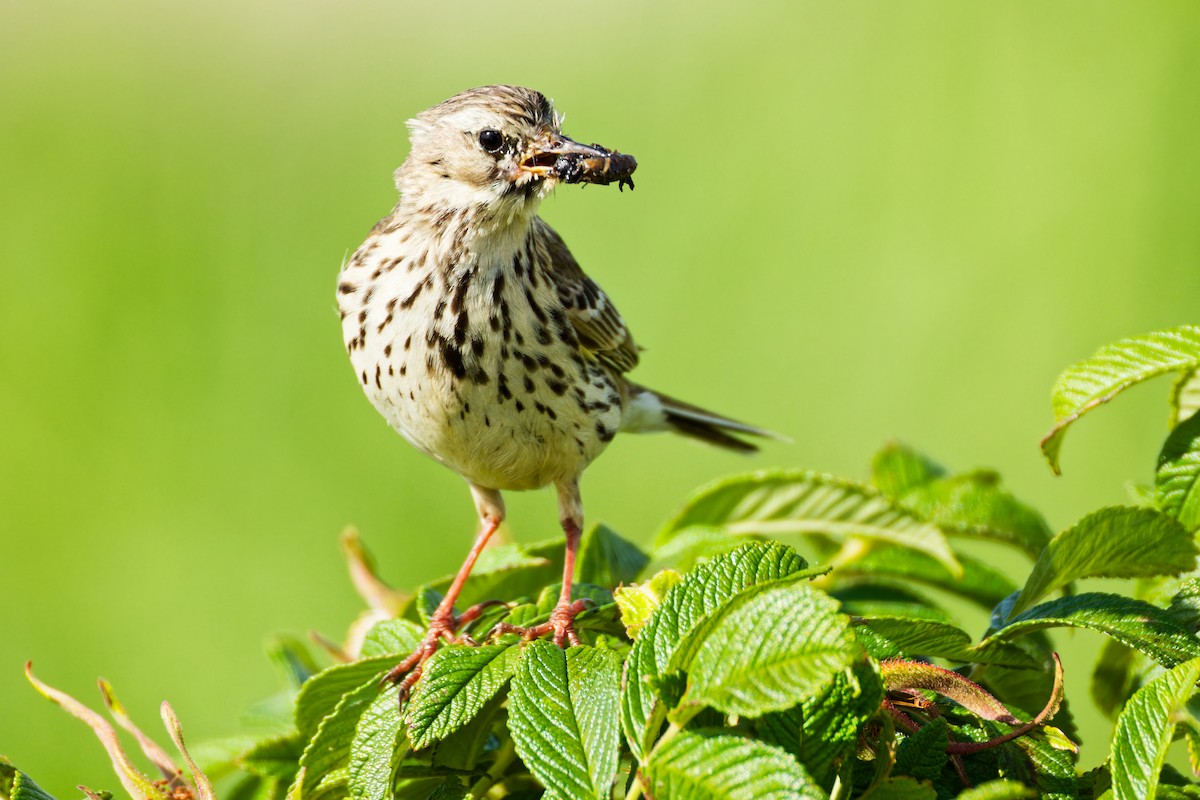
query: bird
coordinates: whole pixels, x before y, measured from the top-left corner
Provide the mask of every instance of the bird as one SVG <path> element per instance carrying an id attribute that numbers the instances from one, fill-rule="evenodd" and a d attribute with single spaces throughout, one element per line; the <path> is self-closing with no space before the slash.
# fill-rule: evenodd
<path id="1" fill-rule="evenodd" d="M 506 514 L 501 491 L 555 487 L 565 549 L 561 594 L 547 623 L 514 630 L 528 639 L 549 636 L 559 646 L 580 644 L 573 620 L 586 604 L 572 599 L 574 564 L 584 522 L 580 475 L 619 432 L 673 431 L 739 452 L 758 449 L 737 435 L 774 436 L 771 432 L 702 409 L 632 382 L 625 375 L 638 364 L 641 351 L 613 302 L 581 268 L 562 238 L 537 213 L 541 201 L 561 183 L 629 185 L 637 161 L 631 156 L 571 139 L 562 132 L 562 119 L 546 95 L 517 85 L 488 85 L 461 92 L 408 120 L 410 153 L 394 176 L 400 199 L 340 269 L 336 292 L 345 346 L 359 385 L 379 413 L 406 441 L 466 479 L 481 526 L 466 559 L 431 618 L 423 643 L 388 675 L 407 691 L 442 641 L 455 641 L 469 614 L 455 614 L 455 604 L 475 562 Z"/>

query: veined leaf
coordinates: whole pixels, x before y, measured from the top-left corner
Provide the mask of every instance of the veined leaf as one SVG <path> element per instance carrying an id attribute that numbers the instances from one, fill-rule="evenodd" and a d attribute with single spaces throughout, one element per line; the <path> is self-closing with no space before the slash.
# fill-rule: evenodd
<path id="1" fill-rule="evenodd" d="M 973 646 L 971 637 L 964 631 L 952 625 L 930 620 L 921 620 L 898 617 L 874 617 L 862 621 L 872 631 L 890 642 L 908 656 L 936 657 L 964 663 L 981 663 L 1035 669 L 1041 667 L 1041 662 L 1018 647 L 1002 641 L 995 641 L 977 646 Z"/>
<path id="2" fill-rule="evenodd" d="M 872 800 L 937 800 L 937 792 L 929 781 L 919 781 L 910 777 L 888 777 L 881 781 L 869 795 Z"/>
<path id="3" fill-rule="evenodd" d="M 1172 427 L 1193 416 L 1200 410 L 1200 368 L 1194 368 L 1181 375 L 1173 388 L 1171 401 L 1172 411 L 1170 423 Z"/>
<path id="4" fill-rule="evenodd" d="M 712 559 L 691 572 L 666 593 L 661 605 L 639 634 L 626 661 L 625 687 L 621 697 L 623 726 L 627 740 L 638 761 L 644 761 L 652 746 L 665 719 L 666 711 L 654 684 L 667 668 L 681 640 L 706 617 L 743 589 L 796 574 L 805 569 L 808 564 L 790 547 L 776 543 L 754 543 Z"/>
<path id="5" fill-rule="evenodd" d="M 1032 606 L 1049 593 L 1081 578 L 1094 577 L 1134 578 L 1178 574 L 1195 568 L 1197 551 L 1192 535 L 1175 520 L 1153 509 L 1117 506 L 1105 508 L 1088 515 L 1052 540 L 1034 566 L 1021 593 L 1007 612 L 1008 617 L 1018 615 Z"/>
<path id="6" fill-rule="evenodd" d="M 807 767 L 817 784 L 827 786 L 831 783 L 842 756 L 852 748 L 857 739 L 859 726 L 879 710 L 884 694 L 878 663 L 871 658 L 864 658 L 847 671 L 838 674 L 827 691 L 785 711 L 769 713 L 753 721 L 753 725 L 760 738 L 767 743 L 785 749 Z"/>
<path id="7" fill-rule="evenodd" d="M 910 777 L 920 780 L 936 780 L 948 762 L 947 748 L 949 743 L 947 722 L 944 717 L 937 717 L 921 727 L 914 733 L 907 735 L 897 748 L 893 775 Z"/>
<path id="8" fill-rule="evenodd" d="M 939 562 L 922 553 L 902 547 L 877 547 L 837 566 L 838 585 L 853 584 L 857 577 L 866 577 L 871 583 L 894 582 L 903 589 L 916 581 L 974 601 L 990 609 L 1018 588 L 1005 574 L 976 559 L 962 555 L 958 557 L 963 570 L 961 575 L 956 577 Z"/>
<path id="9" fill-rule="evenodd" d="M 306 743 L 301 741 L 296 733 L 273 737 L 257 742 L 236 756 L 235 762 L 238 768 L 248 773 L 266 778 L 276 778 L 290 783 L 295 777 Z"/>
<path id="10" fill-rule="evenodd" d="M 771 537 L 790 534 L 820 534 L 839 537 L 864 537 L 907 547 L 924 552 L 939 561 L 954 574 L 961 574 L 961 568 L 939 528 L 894 505 L 877 490 L 851 481 L 806 471 L 764 471 L 721 481 L 703 489 L 689 500 L 681 511 L 660 530 L 657 540 L 659 547 L 690 527 L 719 528 L 731 535 L 761 535 Z"/>
<path id="11" fill-rule="evenodd" d="M 412 621 L 395 618 L 381 621 L 372 626 L 365 636 L 361 649 L 361 658 L 369 658 L 390 655 L 405 657 L 416 650 L 423 640 L 426 630 Z"/>
<path id="12" fill-rule="evenodd" d="M 576 570 L 576 579 L 581 582 L 593 584 L 611 589 L 621 584 L 634 581 L 649 561 L 649 556 L 631 542 L 623 538 L 607 526 L 601 524 L 593 527 L 584 533 L 581 539 Z"/>
<path id="13" fill-rule="evenodd" d="M 996 641 L 1007 641 L 1032 632 L 1054 627 L 1073 627 L 1091 629 L 1105 634 L 1141 652 L 1168 667 L 1200 656 L 1200 640 L 1189 630 L 1179 625 L 1168 611 L 1148 603 L 1123 596 L 1101 593 L 1084 593 L 1076 596 L 1057 599 L 1037 606 L 1012 619 L 1010 623 L 984 640 L 978 647 L 985 647 Z"/>
<path id="14" fill-rule="evenodd" d="M 393 685 L 376 695 L 360 716 L 350 741 L 347 768 L 350 797 L 356 800 L 392 800 L 394 777 L 401 760 L 408 750 L 402 716 L 399 710 L 399 685 Z"/>
<path id="15" fill-rule="evenodd" d="M 377 678 L 373 676 L 364 684 L 345 694 L 330 713 L 321 720 L 315 733 L 305 748 L 299 762 L 304 774 L 297 782 L 297 799 L 302 800 L 316 796 L 317 788 L 326 777 L 347 765 L 350 754 L 350 746 L 360 719 L 364 712 L 376 699 L 382 691 Z M 398 705 L 393 708 L 393 715 L 399 717 Z"/>
<path id="16" fill-rule="evenodd" d="M 812 781 L 801 765 L 785 752 L 764 743 L 717 731 L 692 731 L 684 730 L 659 746 L 643 769 L 650 795 L 657 798 L 686 798 L 690 800 L 790 800 L 827 797 Z"/>
<path id="17" fill-rule="evenodd" d="M 910 490 L 946 475 L 946 470 L 923 454 L 908 446 L 898 442 L 889 442 L 874 455 L 871 466 L 871 474 L 872 484 L 885 496 L 894 501 Z"/>
<path id="18" fill-rule="evenodd" d="M 1111 752 L 1112 789 L 1115 800 L 1142 800 L 1154 796 L 1167 748 L 1173 737 L 1176 717 L 1196 690 L 1196 684 L 1200 677 L 1200 659 L 1193 659 L 1177 666 L 1139 689 L 1129 700 L 1118 719 Z"/>
<path id="19" fill-rule="evenodd" d="M 1195 370 L 1200 364 L 1200 326 L 1185 326 L 1126 339 L 1103 347 L 1088 359 L 1068 367 L 1058 378 L 1052 396 L 1055 424 L 1042 441 L 1042 449 L 1055 473 L 1059 472 L 1059 454 L 1065 430 L 1076 420 L 1092 409 L 1109 401 L 1126 388 L 1163 373 Z"/>
<path id="20" fill-rule="evenodd" d="M 1200 414 L 1195 414 L 1186 419 L 1175 428 L 1165 442 L 1159 456 L 1156 474 L 1156 493 L 1159 506 L 1163 512 L 1177 519 L 1186 530 L 1193 531 L 1200 527 Z"/>
<path id="21" fill-rule="evenodd" d="M 422 678 L 418 683 L 406 711 L 410 738 L 415 749 L 420 749 L 440 740 L 470 721 L 511 678 L 520 652 L 516 646 L 488 645 L 479 647 L 451 646 L 438 650 L 425 665 Z"/>
<path id="22" fill-rule="evenodd" d="M 758 585 L 735 596 L 699 626 L 680 644 L 670 668 L 687 673 L 687 687 L 677 713 L 690 718 L 701 707 L 710 707 L 732 715 L 757 717 L 769 712 L 783 710 L 825 691 L 836 677 L 861 657 L 862 650 L 835 600 L 798 579 Z"/>
<path id="23" fill-rule="evenodd" d="M 899 498 L 898 504 L 939 527 L 949 535 L 963 536 L 994 541 L 1014 547 L 1037 559 L 1053 534 L 1042 516 L 1034 509 L 1003 489 L 998 475 L 990 471 L 978 471 L 970 473 L 934 479 L 911 489 Z"/>
<path id="24" fill-rule="evenodd" d="M 616 775 L 619 747 L 619 730 L 617 720 L 620 672 L 620 660 L 615 652 L 595 647 L 573 647 L 566 651 L 546 641 L 533 641 L 524 647 L 510 691 L 509 729 L 521 760 L 546 788 L 562 798 L 607 798 Z"/>
<path id="25" fill-rule="evenodd" d="M 55 800 L 25 773 L 15 768 L 6 760 L 0 757 L 0 798 L 7 800 Z"/>
<path id="26" fill-rule="evenodd" d="M 645 583 L 620 587 L 614 591 L 614 599 L 620 611 L 621 620 L 629 637 L 635 639 L 655 611 L 659 608 L 667 591 L 681 580 L 681 575 L 673 570 L 662 570 Z"/>
<path id="27" fill-rule="evenodd" d="M 304 683 L 296 699 L 295 718 L 296 727 L 303 740 L 307 741 L 311 739 L 321 721 L 333 711 L 344 695 L 380 678 L 399 661 L 400 657 L 389 655 L 366 659 L 357 662 L 334 665 L 322 671 Z"/>
<path id="28" fill-rule="evenodd" d="M 958 800 L 1024 800 L 1038 797 L 1038 792 L 1033 788 L 1016 781 L 1002 779 L 987 782 L 966 790 L 957 795 Z"/>

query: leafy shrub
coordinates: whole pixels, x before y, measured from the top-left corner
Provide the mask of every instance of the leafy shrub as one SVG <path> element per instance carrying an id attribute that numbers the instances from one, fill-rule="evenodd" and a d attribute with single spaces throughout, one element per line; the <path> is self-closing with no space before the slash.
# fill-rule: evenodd
<path id="1" fill-rule="evenodd" d="M 1197 797 L 1200 791 L 1163 762 L 1173 737 L 1187 737 L 1194 767 L 1200 767 L 1200 722 L 1190 705 L 1200 674 L 1200 590 L 1194 538 L 1200 517 L 1200 327 L 1187 326 L 1115 343 L 1063 372 L 1053 392 L 1055 424 L 1041 446 L 1056 471 L 1063 437 L 1073 422 L 1134 384 L 1166 372 L 1178 375 L 1171 401 L 1171 431 L 1160 452 L 1154 488 L 1141 491 L 1136 504 L 1101 508 L 1054 536 L 1038 513 L 1006 491 L 992 472 L 951 473 L 909 447 L 890 443 L 875 456 L 868 484 L 807 471 L 765 471 L 721 481 L 699 491 L 659 531 L 646 551 L 601 525 L 586 532 L 579 557 L 577 594 L 593 605 L 576 620 L 584 645 L 563 650 L 547 642 L 486 635 L 500 621 L 529 626 L 547 619 L 558 593 L 562 544 L 502 545 L 485 553 L 461 600 L 481 604 L 465 634 L 481 641 L 446 646 L 434 655 L 405 703 L 383 676 L 416 646 L 448 580 L 435 581 L 406 596 L 381 583 L 353 534 L 344 538 L 354 580 L 369 607 L 343 645 L 325 644 L 335 663 L 320 670 L 305 644 L 280 638 L 271 650 L 285 677 L 285 690 L 256 709 L 268 732 L 193 748 L 193 764 L 168 706 L 163 714 L 191 778 L 129 721 L 107 686 L 104 698 L 118 724 L 130 730 L 165 777 L 154 783 L 131 765 L 107 720 L 33 678 L 40 691 L 92 725 L 108 749 L 127 792 L 137 798 L 213 797 L 207 775 L 224 781 L 226 798 L 661 798 L 1014 798 Z M 1095 701 L 1117 721 L 1109 760 L 1092 772 L 1077 774 L 1075 728 L 1046 630 L 1058 627 L 1090 629 L 1109 637 L 1092 683 Z M 971 553 L 980 540 L 1009 547 L 1034 562 L 1022 586 Z M 24 773 L 0 763 L 0 797 L 46 800 Z M 1074 591 L 1075 580 L 1097 576 L 1139 579 L 1130 595 Z M 976 640 L 951 615 L 966 606 L 990 615 L 988 629 Z"/>

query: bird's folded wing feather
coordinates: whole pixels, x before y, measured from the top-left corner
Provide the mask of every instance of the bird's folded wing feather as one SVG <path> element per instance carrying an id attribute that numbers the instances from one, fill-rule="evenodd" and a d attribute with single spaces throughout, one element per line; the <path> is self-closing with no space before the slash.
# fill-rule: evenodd
<path id="1" fill-rule="evenodd" d="M 599 286 L 583 272 L 560 236 L 547 225 L 540 223 L 540 228 L 549 256 L 548 276 L 557 289 L 562 304 L 579 338 L 580 346 L 596 359 L 621 373 L 628 372 L 638 364 L 639 350 L 618 310 Z"/>

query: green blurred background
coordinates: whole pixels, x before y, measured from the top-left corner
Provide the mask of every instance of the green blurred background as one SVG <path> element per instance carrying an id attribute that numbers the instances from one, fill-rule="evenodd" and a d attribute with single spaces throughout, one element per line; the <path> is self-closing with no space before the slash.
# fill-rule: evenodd
<path id="1" fill-rule="evenodd" d="M 47 681 L 96 702 L 95 676 L 111 679 L 134 715 L 156 729 L 157 702 L 170 698 L 193 741 L 237 730 L 238 710 L 276 687 L 260 645 L 268 633 L 318 630 L 336 638 L 358 608 L 336 546 L 343 525 L 358 524 L 390 580 L 403 586 L 455 568 L 474 533 L 473 509 L 462 481 L 402 443 L 363 398 L 345 358 L 332 291 L 340 262 L 395 200 L 390 174 L 407 153 L 404 119 L 458 91 L 492 81 L 531 85 L 554 97 L 572 135 L 637 155 L 637 192 L 563 187 L 542 210 L 617 303 L 647 351 L 637 380 L 791 435 L 750 461 L 664 437 L 619 439 L 586 475 L 587 513 L 643 541 L 696 485 L 732 472 L 781 464 L 863 476 L 873 449 L 895 435 L 955 467 L 994 466 L 1059 529 L 1096 505 L 1123 501 L 1126 480 L 1147 480 L 1164 431 L 1166 384 L 1139 390 L 1071 433 L 1059 480 L 1044 466 L 1036 442 L 1050 422 L 1048 391 L 1061 367 L 1122 336 L 1200 320 L 1200 6 L 1195 3 L 768 2 L 701 9 L 685 2 L 577 4 L 109 0 L 0 3 L 0 426 L 0 749 L 52 791 L 70 798 L 76 784 L 117 788 L 99 747 L 84 728 L 37 697 L 20 674 L 27 658 Z M 509 498 L 513 535 L 528 541 L 557 533 L 553 498 L 544 492 Z M 1086 691 L 1096 640 L 1061 636 L 1073 692 Z M 1104 728 L 1094 727 L 1085 767 L 1103 758 Z"/>

